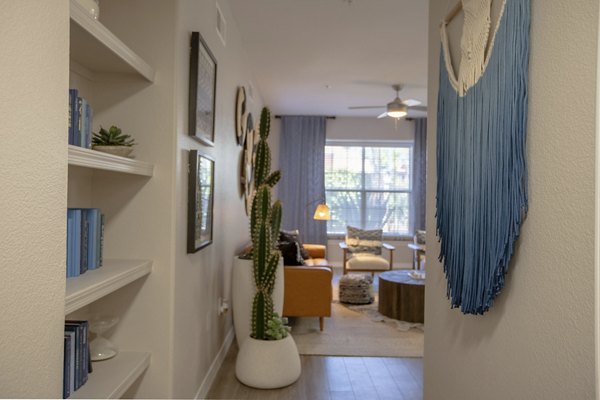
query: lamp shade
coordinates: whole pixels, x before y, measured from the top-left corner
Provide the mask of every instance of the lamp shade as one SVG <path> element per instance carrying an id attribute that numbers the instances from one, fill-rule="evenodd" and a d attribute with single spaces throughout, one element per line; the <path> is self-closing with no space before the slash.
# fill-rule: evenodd
<path id="1" fill-rule="evenodd" d="M 330 220 L 331 216 L 330 215 L 330 210 L 328 206 L 324 203 L 318 205 L 315 211 L 313 218 L 315 220 Z"/>

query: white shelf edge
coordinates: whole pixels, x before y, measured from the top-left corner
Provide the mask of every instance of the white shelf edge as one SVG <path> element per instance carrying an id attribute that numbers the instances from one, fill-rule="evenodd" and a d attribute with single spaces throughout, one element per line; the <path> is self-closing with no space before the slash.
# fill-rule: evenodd
<path id="1" fill-rule="evenodd" d="M 72 145 L 68 145 L 68 161 L 69 165 L 73 165 L 95 169 L 119 172 L 152 177 L 154 168 L 152 164 L 124 157 L 117 156 L 93 150 Z"/>
<path id="2" fill-rule="evenodd" d="M 100 398 L 111 399 L 120 398 L 143 372 L 150 366 L 151 354 L 144 352 L 139 352 L 121 351 L 115 358 L 103 361 L 93 363 L 94 371 L 89 375 L 87 383 L 69 397 L 71 399 Z"/>
<path id="3" fill-rule="evenodd" d="M 155 70 L 127 46 L 103 25 L 98 21 L 90 17 L 88 13 L 82 6 L 78 4 L 76 0 L 70 0 L 70 19 L 92 35 L 97 41 L 103 45 L 137 72 L 149 82 L 154 82 Z"/>
<path id="4" fill-rule="evenodd" d="M 65 302 L 65 315 L 69 314 L 111 293 L 136 280 L 150 273 L 152 269 L 152 261 L 146 260 L 105 260 L 104 265 L 97 269 L 88 271 L 78 277 L 67 279 Z"/>

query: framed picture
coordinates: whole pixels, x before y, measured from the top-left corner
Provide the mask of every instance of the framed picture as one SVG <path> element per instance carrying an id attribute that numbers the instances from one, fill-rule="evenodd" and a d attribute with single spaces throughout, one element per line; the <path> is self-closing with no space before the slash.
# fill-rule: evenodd
<path id="1" fill-rule="evenodd" d="M 214 146 L 215 111 L 216 83 L 217 75 L 217 64 L 215 58 L 198 32 L 192 32 L 191 41 L 190 64 L 189 91 L 189 135 L 206 145 Z"/>
<path id="2" fill-rule="evenodd" d="M 197 150 L 190 150 L 189 155 L 188 200 L 188 222 L 187 253 L 194 253 L 212 243 L 213 233 L 213 210 L 214 188 L 214 161 L 205 155 L 200 154 Z"/>

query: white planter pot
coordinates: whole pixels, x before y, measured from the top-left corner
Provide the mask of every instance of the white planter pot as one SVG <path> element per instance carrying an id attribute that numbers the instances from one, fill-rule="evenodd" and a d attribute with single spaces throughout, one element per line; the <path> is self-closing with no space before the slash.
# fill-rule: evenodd
<path id="1" fill-rule="evenodd" d="M 256 289 L 253 276 L 252 260 L 246 260 L 235 257 L 233 265 L 232 284 L 233 319 L 237 342 L 240 350 L 245 339 L 250 337 L 251 328 L 252 306 Z M 277 269 L 275 283 L 273 293 L 274 311 L 281 316 L 283 311 L 283 297 L 284 285 L 283 258 L 280 259 Z"/>
<path id="2" fill-rule="evenodd" d="M 301 363 L 297 348 L 292 336 L 289 334 L 285 339 L 269 341 L 263 340 L 258 340 L 248 337 L 243 343 L 238 354 L 236 362 L 236 376 L 239 381 L 248 386 L 261 389 L 269 389 L 280 388 L 292 384 L 299 378 L 301 371 Z"/>

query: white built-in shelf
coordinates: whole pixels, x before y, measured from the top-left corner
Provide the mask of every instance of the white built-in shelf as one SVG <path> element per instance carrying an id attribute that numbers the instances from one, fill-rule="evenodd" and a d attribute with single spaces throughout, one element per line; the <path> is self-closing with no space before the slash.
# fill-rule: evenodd
<path id="1" fill-rule="evenodd" d="M 126 260 L 106 259 L 100 268 L 88 271 L 77 277 L 67 279 L 65 302 L 65 315 L 75 311 L 103 297 L 140 278 L 150 273 L 152 269 L 152 262 L 148 260 Z"/>
<path id="2" fill-rule="evenodd" d="M 155 70 L 97 20 L 93 19 L 85 9 L 75 0 L 70 0 L 70 59 L 93 78 L 95 74 L 109 73 L 132 74 L 140 76 L 150 82 L 154 82 Z"/>
<path id="3" fill-rule="evenodd" d="M 97 362 L 93 362 L 93 372 L 88 376 L 88 380 L 85 385 L 71 395 L 70 399 L 113 399 L 120 398 L 141 374 L 146 370 L 150 363 L 150 353 L 121 351 L 118 355 L 111 359 Z"/>
<path id="4" fill-rule="evenodd" d="M 125 157 L 118 156 L 93 150 L 72 145 L 68 145 L 68 164 L 78 166 L 94 169 L 111 171 L 146 176 L 152 177 L 154 168 L 153 164 Z"/>

